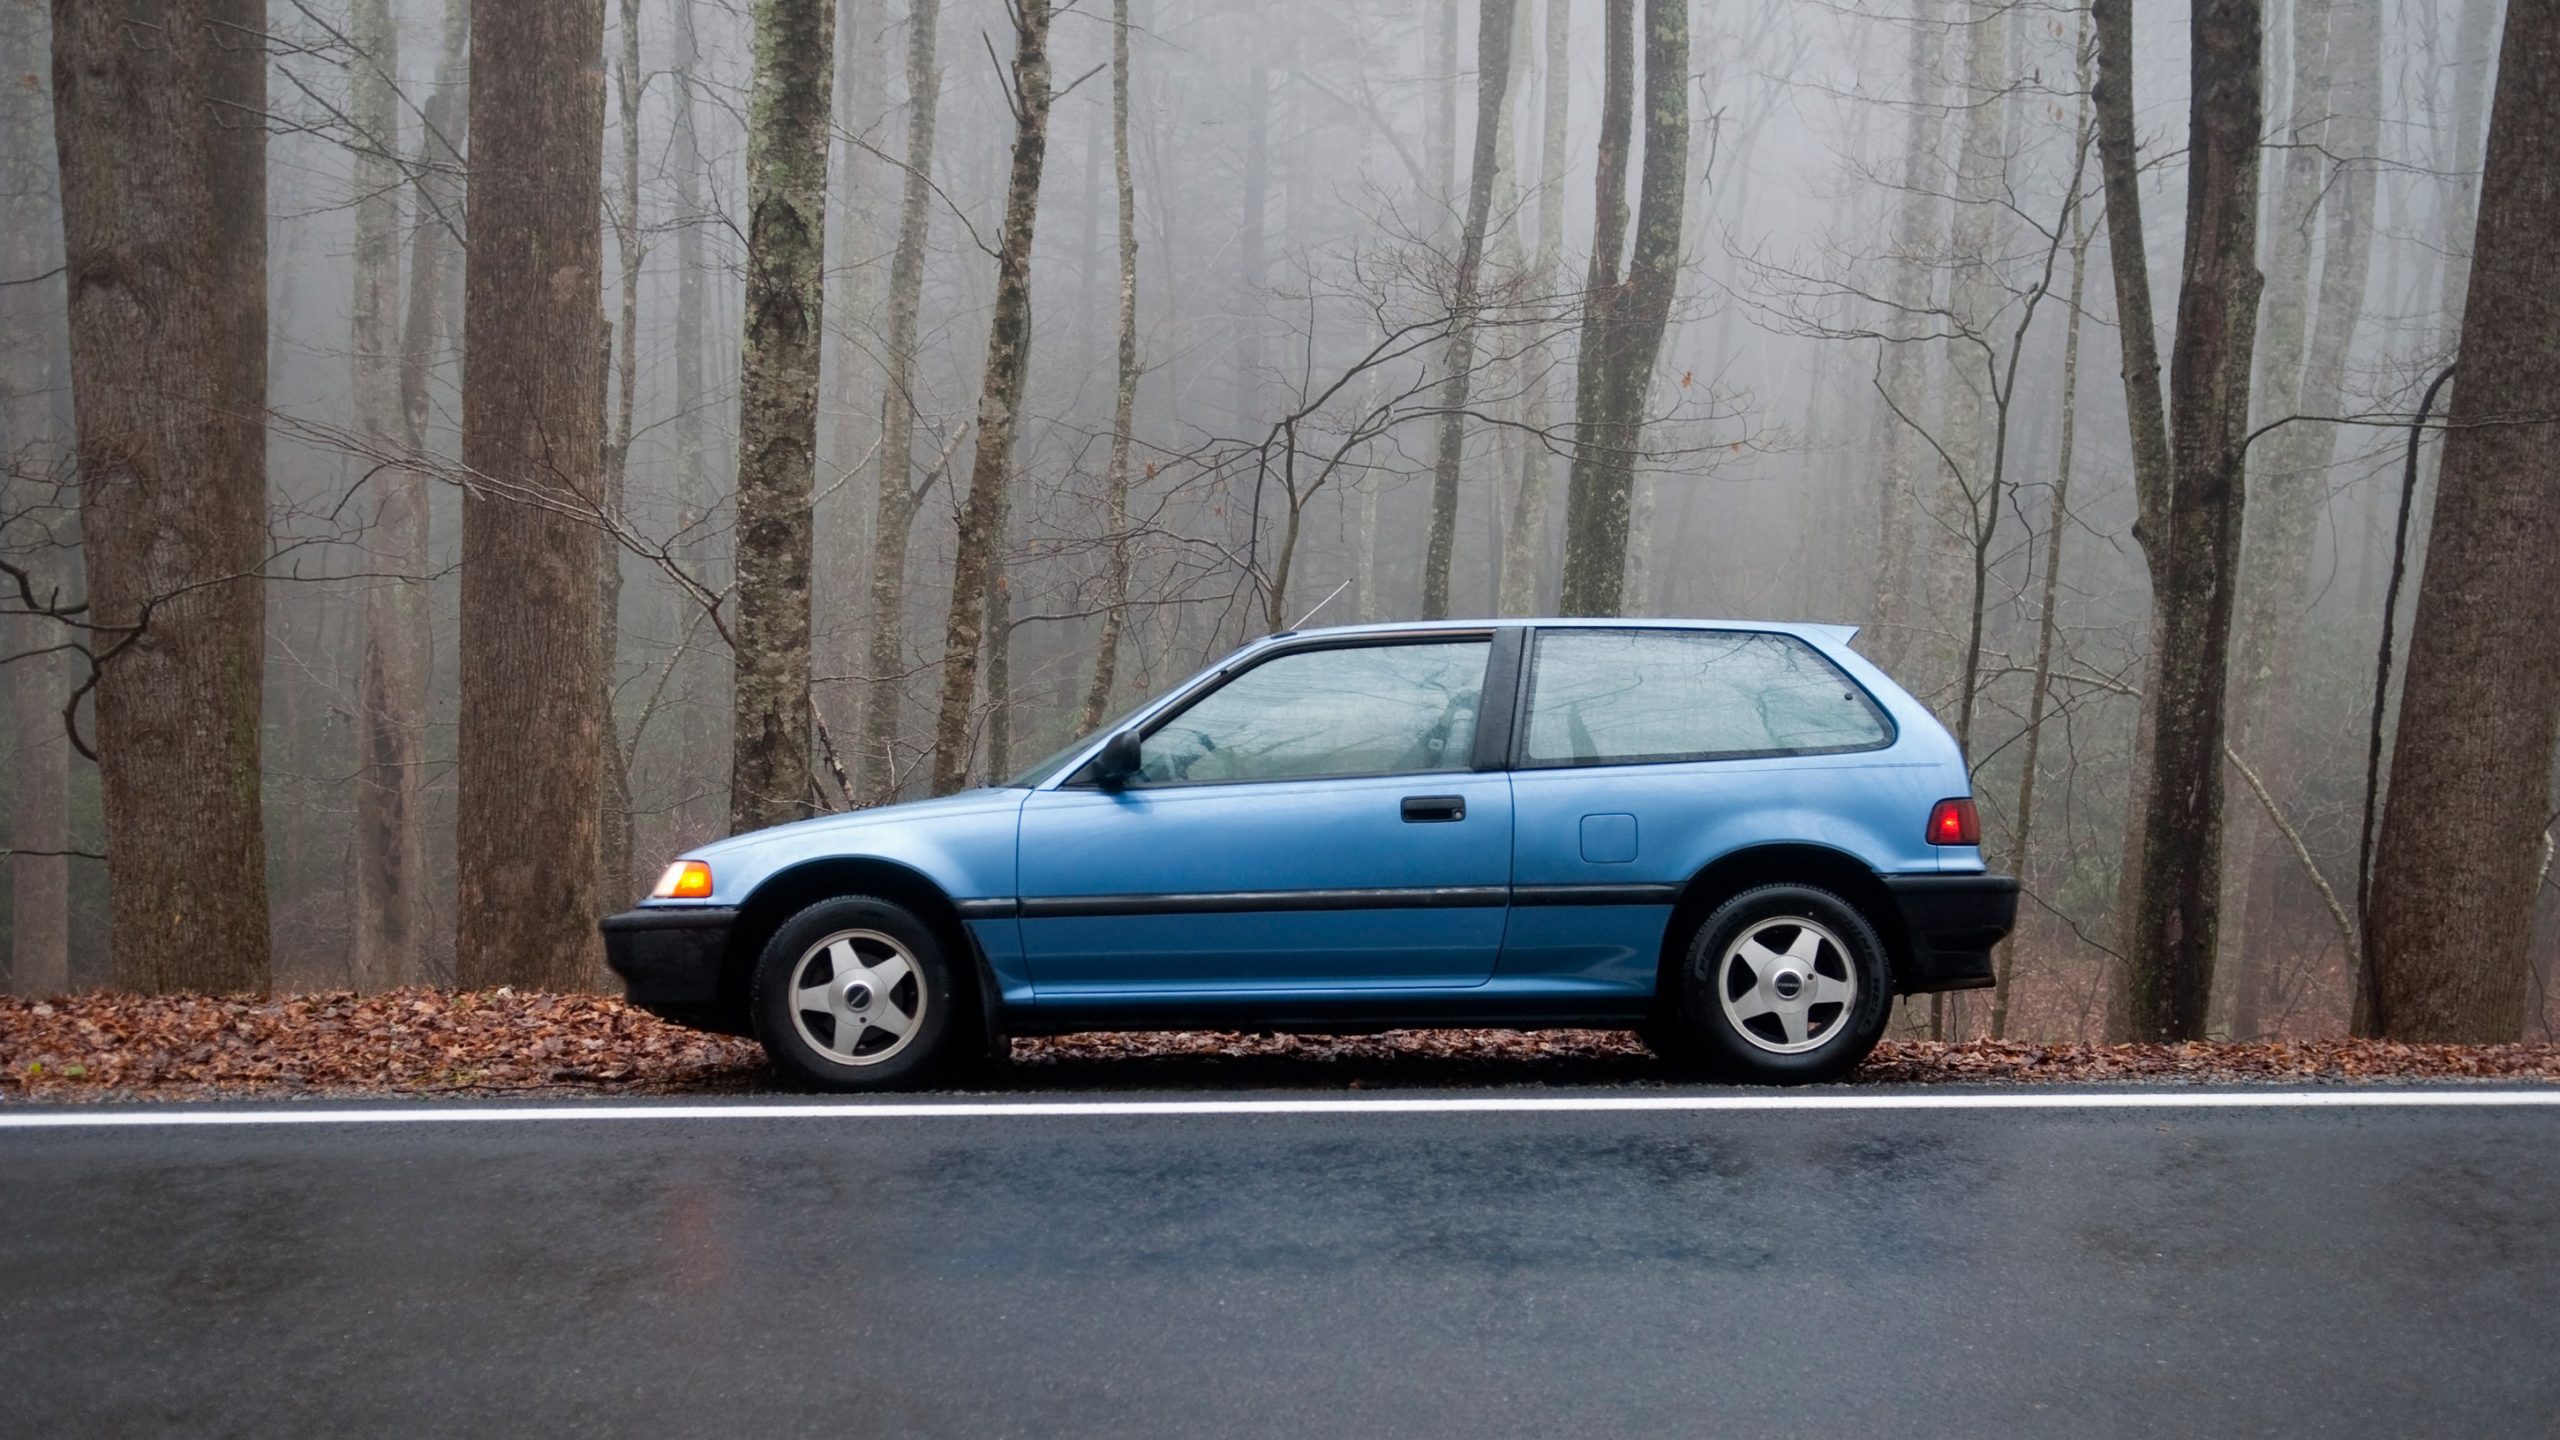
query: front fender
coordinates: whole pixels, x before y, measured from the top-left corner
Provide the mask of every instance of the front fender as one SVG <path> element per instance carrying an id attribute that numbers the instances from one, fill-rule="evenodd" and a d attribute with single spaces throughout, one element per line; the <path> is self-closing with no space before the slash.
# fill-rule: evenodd
<path id="1" fill-rule="evenodd" d="M 918 872 L 956 902 L 978 899 L 1009 899 L 1016 894 L 1016 838 L 1021 806 L 1029 791 L 979 790 L 934 800 L 827 816 L 732 837 L 689 852 L 682 858 L 702 860 L 712 869 L 713 893 L 699 904 L 740 907 L 770 878 L 810 862 L 852 858 L 880 860 Z"/>

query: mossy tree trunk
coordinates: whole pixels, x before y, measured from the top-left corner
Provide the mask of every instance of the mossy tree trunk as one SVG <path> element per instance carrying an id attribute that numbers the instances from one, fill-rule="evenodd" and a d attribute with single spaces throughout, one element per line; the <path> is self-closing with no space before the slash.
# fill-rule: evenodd
<path id="1" fill-rule="evenodd" d="M 827 0 L 757 0 L 748 137 L 748 241 L 737 485 L 737 615 L 735 623 L 731 827 L 749 831 L 813 813 L 810 580 L 822 323 L 825 218 L 834 16 Z"/>

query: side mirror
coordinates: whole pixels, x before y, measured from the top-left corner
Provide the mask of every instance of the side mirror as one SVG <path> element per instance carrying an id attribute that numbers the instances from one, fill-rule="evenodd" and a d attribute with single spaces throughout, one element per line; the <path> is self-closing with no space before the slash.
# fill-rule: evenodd
<path id="1" fill-rule="evenodd" d="M 1096 780 L 1104 789 L 1118 789 L 1137 773 L 1142 763 L 1141 738 L 1136 729 L 1126 729 L 1115 734 L 1108 739 L 1092 763 Z"/>

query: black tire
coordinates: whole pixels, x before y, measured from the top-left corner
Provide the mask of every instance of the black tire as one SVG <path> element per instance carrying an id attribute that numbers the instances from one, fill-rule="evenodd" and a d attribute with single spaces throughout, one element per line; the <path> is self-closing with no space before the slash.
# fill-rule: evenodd
<path id="1" fill-rule="evenodd" d="M 1685 946 L 1666 1023 L 1654 1027 L 1645 1037 L 1676 1066 L 1742 1084 L 1809 1084 L 1838 1080 L 1865 1058 L 1881 1037 L 1891 1012 L 1892 986 L 1885 950 L 1875 931 L 1857 908 L 1831 892 L 1805 885 L 1773 884 L 1748 889 L 1719 905 L 1694 931 Z M 1735 946 L 1758 931 L 1765 949 L 1806 944 L 1812 959 L 1773 977 L 1781 984 L 1793 978 L 1788 1007 L 1807 997 L 1794 1017 L 1773 1013 L 1734 1018 L 1755 1005 L 1757 990 L 1746 983 L 1750 961 L 1736 963 Z M 1833 994 L 1844 981 L 1855 985 L 1847 1001 L 1821 1001 L 1817 983 Z M 1718 986 L 1740 987 L 1728 1005 Z M 1790 1019 L 1802 1025 L 1803 1039 L 1791 1039 Z"/>
<path id="2" fill-rule="evenodd" d="M 785 1079 L 826 1091 L 857 1092 L 910 1088 L 946 1069 L 976 1011 L 958 985 L 947 949 L 926 924 L 897 904 L 872 896 L 845 896 L 819 901 L 794 914 L 772 935 L 757 963 L 749 995 L 754 1034 Z M 906 1029 L 893 1037 L 883 1026 L 855 1019 L 850 1061 L 827 1048 L 843 1036 L 835 1012 L 797 1006 L 795 981 L 807 964 L 812 980 L 853 983 L 890 969 L 891 958 L 907 960 L 906 970 L 875 997 L 865 985 L 865 1015 L 893 1022 L 902 1015 L 910 1016 Z M 839 971 L 829 941 L 844 939 L 864 972 Z"/>

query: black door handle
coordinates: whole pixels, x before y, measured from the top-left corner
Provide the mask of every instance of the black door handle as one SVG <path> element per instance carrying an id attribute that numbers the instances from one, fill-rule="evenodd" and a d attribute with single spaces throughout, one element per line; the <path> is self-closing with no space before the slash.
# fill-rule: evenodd
<path id="1" fill-rule="evenodd" d="M 1462 821 L 1465 817 L 1465 802 L 1462 796 L 1445 795 L 1441 796 L 1410 796 L 1402 799 L 1401 813 L 1403 820 L 1409 823 L 1449 822 Z"/>

